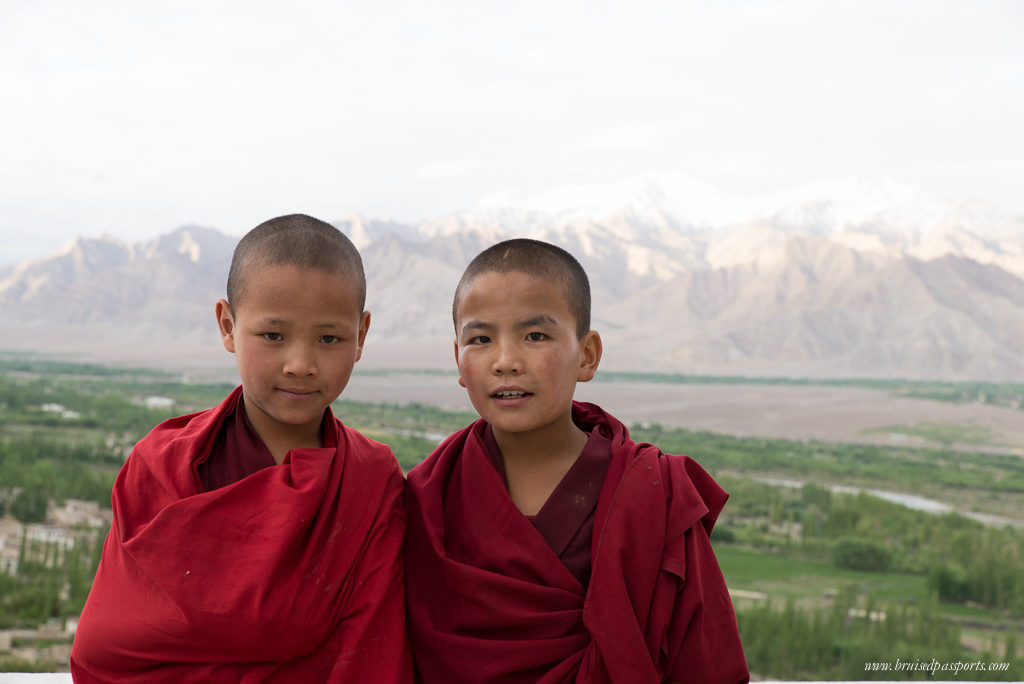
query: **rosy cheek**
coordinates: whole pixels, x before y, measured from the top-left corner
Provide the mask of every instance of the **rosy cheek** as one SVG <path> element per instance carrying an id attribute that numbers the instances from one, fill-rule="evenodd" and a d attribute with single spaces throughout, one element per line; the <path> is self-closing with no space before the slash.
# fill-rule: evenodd
<path id="1" fill-rule="evenodd" d="M 544 358 L 542 365 L 544 371 L 549 377 L 553 377 L 558 373 L 564 369 L 567 362 L 567 355 L 562 353 L 554 353 Z"/>
<path id="2" fill-rule="evenodd" d="M 472 384 L 476 377 L 476 373 L 471 364 L 459 364 L 459 375 L 466 384 Z"/>

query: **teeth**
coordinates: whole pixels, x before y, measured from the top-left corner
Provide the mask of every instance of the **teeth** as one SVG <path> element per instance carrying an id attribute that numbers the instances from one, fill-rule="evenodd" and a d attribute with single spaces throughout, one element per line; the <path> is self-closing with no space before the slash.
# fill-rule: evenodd
<path id="1" fill-rule="evenodd" d="M 499 398 L 504 398 L 508 399 L 521 397 L 525 395 L 525 392 L 521 391 L 504 391 L 500 392 L 497 392 L 496 395 Z"/>

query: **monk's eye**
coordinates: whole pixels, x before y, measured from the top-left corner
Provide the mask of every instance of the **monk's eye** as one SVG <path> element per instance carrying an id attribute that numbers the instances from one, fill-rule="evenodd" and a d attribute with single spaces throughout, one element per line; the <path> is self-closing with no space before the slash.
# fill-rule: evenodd
<path id="1" fill-rule="evenodd" d="M 320 341 L 326 344 L 334 344 L 340 341 L 339 337 L 332 335 L 325 335 L 320 338 Z"/>
<path id="2" fill-rule="evenodd" d="M 490 337 L 482 335 L 474 337 L 469 340 L 469 344 L 486 344 L 490 342 Z"/>
<path id="3" fill-rule="evenodd" d="M 527 335 L 527 339 L 532 342 L 538 342 L 543 340 L 547 337 L 544 333 L 538 332 L 532 332 Z"/>
<path id="4" fill-rule="evenodd" d="M 261 337 L 263 337 L 268 341 L 275 342 L 280 341 L 284 338 L 280 333 L 272 332 L 268 332 L 266 333 L 262 333 Z"/>

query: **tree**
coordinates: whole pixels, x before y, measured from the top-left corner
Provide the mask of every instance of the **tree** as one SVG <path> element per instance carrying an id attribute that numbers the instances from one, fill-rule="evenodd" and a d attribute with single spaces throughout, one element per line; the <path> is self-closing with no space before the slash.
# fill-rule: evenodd
<path id="1" fill-rule="evenodd" d="M 833 550 L 833 561 L 836 566 L 849 569 L 878 572 L 886 571 L 890 566 L 892 561 L 892 555 L 887 548 L 878 543 L 868 540 L 857 538 L 844 538 L 835 543 Z"/>

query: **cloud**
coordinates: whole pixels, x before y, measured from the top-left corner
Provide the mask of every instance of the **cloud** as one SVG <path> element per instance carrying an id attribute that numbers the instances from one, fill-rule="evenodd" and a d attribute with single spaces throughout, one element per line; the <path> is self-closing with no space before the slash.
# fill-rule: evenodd
<path id="1" fill-rule="evenodd" d="M 478 159 L 461 159 L 459 160 L 442 160 L 420 165 L 416 171 L 416 176 L 425 180 L 447 180 L 462 177 L 477 169 L 482 165 Z"/>
<path id="2" fill-rule="evenodd" d="M 7 244 L 28 234 L 61 236 L 53 248 L 79 234 L 105 231 L 127 240 L 144 239 L 191 221 L 238 233 L 269 215 L 293 210 L 332 217 L 351 211 L 408 221 L 463 207 L 500 188 L 514 187 L 535 195 L 565 184 L 613 182 L 648 172 L 677 170 L 707 183 L 749 195 L 836 176 L 900 176 L 900 169 L 918 169 L 913 180 L 940 182 L 943 190 L 962 182 L 982 199 L 995 198 L 1024 210 L 1018 171 L 1024 159 L 1024 92 L 1017 86 L 1024 77 L 1024 3 L 995 0 L 834 0 L 688 1 L 480 3 L 464 0 L 435 4 L 303 1 L 293 8 L 266 0 L 211 2 L 193 0 L 144 6 L 110 0 L 87 3 L 0 3 L 0 235 Z M 969 177 L 972 162 L 980 159 L 1003 159 L 984 168 L 984 184 Z"/>
<path id="3" fill-rule="evenodd" d="M 606 128 L 583 140 L 579 146 L 581 150 L 604 152 L 635 151 L 648 149 L 656 146 L 660 140 L 666 135 L 684 127 L 682 120 L 672 122 L 640 122 Z"/>

